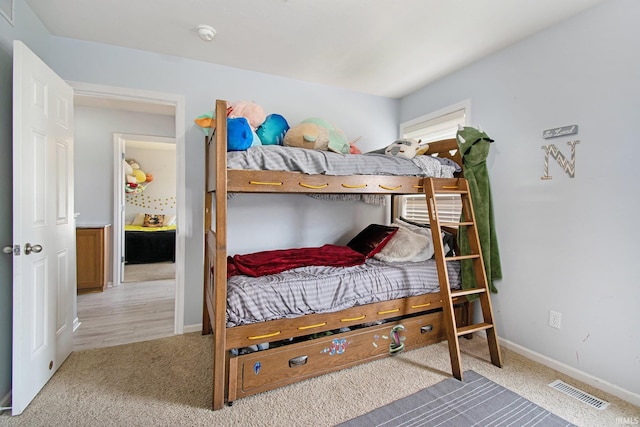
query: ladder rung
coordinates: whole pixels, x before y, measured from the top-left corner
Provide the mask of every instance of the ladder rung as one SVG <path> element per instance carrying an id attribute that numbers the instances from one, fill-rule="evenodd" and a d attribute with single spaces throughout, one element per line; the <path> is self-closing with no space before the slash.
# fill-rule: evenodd
<path id="1" fill-rule="evenodd" d="M 494 327 L 494 325 L 490 323 L 477 323 L 479 324 L 474 324 L 458 328 L 456 332 L 457 336 L 461 336 L 480 331 L 490 329 Z"/>
<path id="2" fill-rule="evenodd" d="M 456 297 L 468 295 L 472 295 L 484 293 L 486 292 L 486 288 L 475 288 L 465 289 L 455 290 L 451 291 L 451 298 Z"/>
<path id="3" fill-rule="evenodd" d="M 468 259 L 476 259 L 480 257 L 479 254 L 473 254 L 469 255 L 461 255 L 449 257 L 445 257 L 445 261 L 463 260 Z"/>
<path id="4" fill-rule="evenodd" d="M 474 224 L 474 222 L 469 221 L 467 222 L 440 222 L 439 225 L 442 226 L 454 227 L 463 226 L 473 226 Z"/>
<path id="5" fill-rule="evenodd" d="M 452 189 L 439 187 L 435 187 L 437 188 L 434 188 L 434 193 L 449 194 L 468 194 L 468 191 L 464 190 L 456 189 Z"/>

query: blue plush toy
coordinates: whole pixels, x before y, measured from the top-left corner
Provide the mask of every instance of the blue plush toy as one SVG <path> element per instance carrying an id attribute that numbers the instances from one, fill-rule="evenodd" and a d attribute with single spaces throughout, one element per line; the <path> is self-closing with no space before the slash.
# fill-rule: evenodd
<path id="1" fill-rule="evenodd" d="M 257 128 L 256 132 L 263 145 L 282 145 L 286 133 L 290 128 L 285 118 L 278 114 L 269 114 L 263 124 Z"/>
<path id="2" fill-rule="evenodd" d="M 254 141 L 254 134 L 247 119 L 243 117 L 239 117 L 237 118 L 227 118 L 227 151 L 243 151 L 251 147 Z"/>

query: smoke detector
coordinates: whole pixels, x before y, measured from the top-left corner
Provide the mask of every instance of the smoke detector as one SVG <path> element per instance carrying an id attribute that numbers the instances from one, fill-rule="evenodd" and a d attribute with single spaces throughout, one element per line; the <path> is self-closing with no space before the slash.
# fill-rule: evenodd
<path id="1" fill-rule="evenodd" d="M 208 25 L 201 24 L 196 27 L 196 31 L 199 37 L 204 41 L 211 41 L 215 37 L 216 33 L 215 29 L 212 27 Z"/>

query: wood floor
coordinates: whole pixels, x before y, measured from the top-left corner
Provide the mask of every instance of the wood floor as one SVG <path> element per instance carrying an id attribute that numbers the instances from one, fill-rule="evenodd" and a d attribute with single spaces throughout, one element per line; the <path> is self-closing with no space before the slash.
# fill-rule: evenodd
<path id="1" fill-rule="evenodd" d="M 74 333 L 74 351 L 111 346 L 165 337 L 173 335 L 174 327 L 174 302 L 175 280 L 156 280 L 156 281 L 125 283 L 118 287 L 109 287 L 103 292 L 84 294 L 78 295 L 77 302 L 78 318 L 81 324 Z"/>

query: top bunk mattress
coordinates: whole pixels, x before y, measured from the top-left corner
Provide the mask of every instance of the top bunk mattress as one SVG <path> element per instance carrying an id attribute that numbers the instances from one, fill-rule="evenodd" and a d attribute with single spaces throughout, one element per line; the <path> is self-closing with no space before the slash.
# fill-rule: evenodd
<path id="1" fill-rule="evenodd" d="M 372 153 L 366 154 L 350 154 L 344 155 L 327 151 L 321 151 L 295 147 L 288 147 L 277 145 L 253 146 L 245 151 L 233 151 L 227 153 L 227 169 L 252 170 L 289 171 L 315 175 L 320 174 L 336 176 L 365 175 L 378 175 L 411 176 L 441 178 L 453 178 L 455 172 L 460 172 L 460 167 L 452 160 L 425 155 L 421 155 L 408 159 L 389 155 Z"/>
<path id="2" fill-rule="evenodd" d="M 229 277 L 227 287 L 227 327 L 231 327 L 284 318 L 293 318 L 309 314 L 334 312 L 360 305 L 426 294 L 439 292 L 439 285 L 436 262 L 432 259 L 421 262 L 385 262 L 370 258 L 363 264 L 351 267 L 333 267 L 321 266 L 303 267 L 271 275 L 256 277 L 238 275 Z M 460 269 L 458 261 L 446 262 L 451 289 L 460 289 Z"/>

